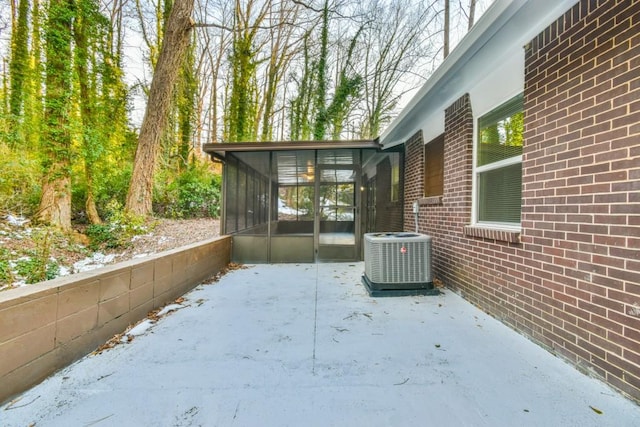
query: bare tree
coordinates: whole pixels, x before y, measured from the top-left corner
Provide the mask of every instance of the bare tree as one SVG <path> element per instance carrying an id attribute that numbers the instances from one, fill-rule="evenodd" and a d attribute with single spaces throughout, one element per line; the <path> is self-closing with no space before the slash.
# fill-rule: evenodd
<path id="1" fill-rule="evenodd" d="M 411 6 L 410 2 L 400 0 L 391 5 L 381 2 L 372 4 L 370 25 L 365 33 L 364 44 L 361 48 L 364 80 L 364 97 L 363 101 L 364 119 L 362 124 L 361 137 L 370 138 L 378 136 L 384 124 L 390 121 L 396 105 L 403 94 L 425 80 L 426 76 L 423 70 L 427 68 L 427 64 L 434 62 L 437 49 L 435 43 L 437 32 L 435 28 L 437 15 L 437 0 L 433 0 L 419 9 Z M 414 76 L 421 70 L 423 74 L 417 76 L 417 82 L 412 83 L 406 76 Z"/>
<path id="2" fill-rule="evenodd" d="M 263 141 L 273 140 L 274 130 L 274 118 L 280 85 L 287 72 L 289 64 L 296 52 L 297 48 L 300 44 L 302 38 L 296 38 L 296 27 L 289 24 L 296 21 L 299 15 L 299 5 L 291 5 L 281 2 L 270 10 L 268 18 L 269 26 L 269 48 L 264 83 L 263 96 L 259 108 L 262 124 L 262 130 L 260 136 Z"/>

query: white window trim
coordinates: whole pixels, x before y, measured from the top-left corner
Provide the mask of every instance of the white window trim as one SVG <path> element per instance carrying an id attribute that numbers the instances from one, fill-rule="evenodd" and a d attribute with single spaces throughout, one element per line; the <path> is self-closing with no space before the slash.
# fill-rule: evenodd
<path id="1" fill-rule="evenodd" d="M 509 100 L 523 92 L 520 90 L 505 98 L 506 99 L 474 117 L 473 142 L 472 157 L 472 208 L 471 225 L 475 227 L 515 232 L 521 232 L 521 224 L 497 222 L 478 221 L 478 189 L 477 178 L 480 173 L 515 164 L 522 163 L 522 155 L 516 156 L 486 165 L 476 166 L 477 162 L 478 149 L 477 145 L 479 124 L 479 119 L 495 109 L 506 103 Z"/>

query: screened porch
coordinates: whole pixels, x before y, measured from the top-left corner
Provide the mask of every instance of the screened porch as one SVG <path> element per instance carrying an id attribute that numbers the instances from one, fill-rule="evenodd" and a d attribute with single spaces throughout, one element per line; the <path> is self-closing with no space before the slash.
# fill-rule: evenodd
<path id="1" fill-rule="evenodd" d="M 361 237 L 365 232 L 376 231 L 376 200 L 384 200 L 385 196 L 378 194 L 377 182 L 392 182 L 395 173 L 397 183 L 396 192 L 400 189 L 400 152 L 382 152 L 376 141 L 351 141 L 347 142 L 326 142 L 243 144 L 210 144 L 204 149 L 223 163 L 223 200 L 221 233 L 234 235 L 232 257 L 235 262 L 252 263 L 268 263 L 354 261 L 360 260 L 362 252 Z M 378 176 L 383 170 L 385 178 Z M 389 186 L 383 185 L 380 192 Z M 399 202 L 396 209 L 402 209 Z"/>

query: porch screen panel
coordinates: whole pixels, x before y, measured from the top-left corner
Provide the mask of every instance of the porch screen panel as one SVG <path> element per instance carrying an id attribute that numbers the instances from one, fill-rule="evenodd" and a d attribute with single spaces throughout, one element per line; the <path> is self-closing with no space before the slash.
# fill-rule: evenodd
<path id="1" fill-rule="evenodd" d="M 238 160 L 230 155 L 226 162 L 226 168 L 225 185 L 226 193 L 224 210 L 225 208 L 225 226 L 226 224 L 225 233 L 233 233 L 238 231 L 237 223 L 238 207 L 238 195 L 237 191 L 238 189 L 237 185 L 238 181 L 237 177 L 238 171 Z"/>
<path id="2" fill-rule="evenodd" d="M 240 152 L 235 154 L 239 161 L 238 186 L 238 207 L 237 211 L 238 219 L 238 230 L 246 230 L 251 234 L 266 234 L 266 225 L 268 221 L 269 197 L 269 153 L 265 152 Z"/>

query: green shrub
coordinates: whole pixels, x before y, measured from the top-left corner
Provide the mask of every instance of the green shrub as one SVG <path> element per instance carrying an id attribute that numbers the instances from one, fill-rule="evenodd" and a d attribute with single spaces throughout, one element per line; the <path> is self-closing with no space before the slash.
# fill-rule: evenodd
<path id="1" fill-rule="evenodd" d="M 149 230 L 150 226 L 145 223 L 145 218 L 125 213 L 117 202 L 113 201 L 107 205 L 106 210 L 107 222 L 102 224 L 89 225 L 84 233 L 91 239 L 91 249 L 96 250 L 101 248 L 112 249 L 128 246 L 133 236 L 143 234 Z"/>
<path id="2" fill-rule="evenodd" d="M 0 284 L 9 283 L 13 281 L 13 276 L 9 262 L 11 258 L 10 257 L 10 252 L 4 248 L 0 248 Z"/>
<path id="3" fill-rule="evenodd" d="M 29 216 L 36 210 L 38 205 L 41 191 L 40 184 L 40 171 L 39 162 L 30 153 L 23 150 L 12 151 L 0 142 L 0 212 L 11 212 Z"/>
<path id="4" fill-rule="evenodd" d="M 19 259 L 16 263 L 16 273 L 23 278 L 27 284 L 31 284 L 55 278 L 59 272 L 59 266 L 56 262 L 49 259 L 43 259 L 40 253 L 34 253 L 29 257 Z"/>
<path id="5" fill-rule="evenodd" d="M 220 213 L 221 177 L 208 170 L 206 164 L 192 164 L 165 187 L 157 186 L 154 198 L 154 211 L 161 216 L 175 218 L 190 218 L 207 217 L 218 218 Z"/>
<path id="6" fill-rule="evenodd" d="M 37 229 L 33 231 L 32 237 L 37 246 L 38 250 L 29 250 L 25 252 L 27 256 L 17 260 L 15 269 L 17 274 L 24 279 L 26 283 L 30 284 L 52 279 L 58 276 L 59 270 L 59 266 L 55 260 L 50 259 L 51 250 L 56 238 L 55 229 L 45 228 L 43 229 Z"/>

